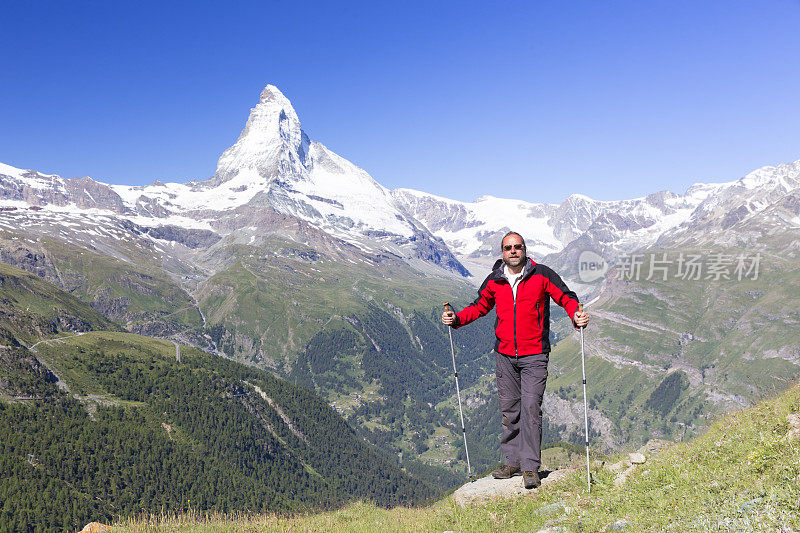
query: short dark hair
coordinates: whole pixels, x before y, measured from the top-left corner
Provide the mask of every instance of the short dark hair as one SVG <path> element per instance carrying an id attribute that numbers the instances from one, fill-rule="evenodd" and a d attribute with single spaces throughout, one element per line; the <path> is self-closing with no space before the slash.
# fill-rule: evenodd
<path id="1" fill-rule="evenodd" d="M 513 231 L 509 231 L 509 232 L 505 234 L 501 240 L 501 251 L 502 249 L 503 243 L 508 236 L 512 235 L 516 235 L 520 238 L 521 242 L 522 240 L 523 248 L 526 248 L 524 238 L 517 232 Z"/>

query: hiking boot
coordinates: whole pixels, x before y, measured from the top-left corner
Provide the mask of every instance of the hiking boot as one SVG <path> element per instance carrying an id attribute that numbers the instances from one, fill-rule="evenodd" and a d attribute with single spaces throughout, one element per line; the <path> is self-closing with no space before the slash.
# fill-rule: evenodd
<path id="1" fill-rule="evenodd" d="M 523 481 L 525 489 L 532 489 L 540 486 L 541 482 L 537 472 L 535 471 L 524 471 L 522 475 L 523 475 Z"/>
<path id="2" fill-rule="evenodd" d="M 507 479 L 513 476 L 519 476 L 521 473 L 519 466 L 511 466 L 503 464 L 498 468 L 492 472 L 493 478 L 498 479 Z"/>

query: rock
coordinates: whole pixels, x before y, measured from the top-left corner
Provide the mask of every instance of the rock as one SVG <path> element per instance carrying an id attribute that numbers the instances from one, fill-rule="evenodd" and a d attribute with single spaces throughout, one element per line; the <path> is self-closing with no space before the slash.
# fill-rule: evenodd
<path id="1" fill-rule="evenodd" d="M 635 470 L 636 466 L 631 464 L 626 470 L 620 473 L 615 477 L 614 482 L 614 486 L 620 486 L 626 482 L 629 475 Z"/>
<path id="2" fill-rule="evenodd" d="M 787 421 L 789 425 L 789 430 L 786 436 L 791 440 L 800 440 L 800 413 L 790 413 L 787 417 Z"/>
<path id="3" fill-rule="evenodd" d="M 112 530 L 111 526 L 106 525 L 98 522 L 90 522 L 84 526 L 84 528 L 78 533 L 98 533 L 107 532 Z"/>
<path id="4" fill-rule="evenodd" d="M 627 460 L 624 459 L 608 466 L 608 470 L 613 473 L 619 473 L 624 471 L 628 469 L 632 464 Z"/>
<path id="5" fill-rule="evenodd" d="M 638 452 L 634 452 L 629 455 L 630 462 L 635 465 L 636 464 L 643 464 L 646 462 L 646 458 L 644 454 Z"/>
<path id="6" fill-rule="evenodd" d="M 743 504 L 739 507 L 739 512 L 741 513 L 745 513 L 751 511 L 754 505 L 762 501 L 764 499 L 759 497 L 751 500 Z"/>
<path id="7" fill-rule="evenodd" d="M 494 479 L 490 475 L 464 485 L 455 491 L 453 495 L 454 501 L 461 507 L 468 505 L 485 503 L 497 499 L 522 497 L 537 493 L 539 489 L 526 490 L 523 486 L 522 477 L 518 476 L 507 479 Z M 569 468 L 550 472 L 541 470 L 539 473 L 543 486 L 559 481 L 570 475 L 574 470 Z"/>
<path id="8" fill-rule="evenodd" d="M 550 504 L 542 507 L 537 510 L 537 513 L 543 515 L 547 515 L 555 513 L 559 513 L 564 512 L 565 508 L 564 504 L 560 502 L 555 502 L 557 503 Z"/>
<path id="9" fill-rule="evenodd" d="M 538 530 L 537 533 L 561 533 L 567 531 L 565 527 L 561 526 L 551 526 L 553 527 L 548 527 Z"/>
<path id="10" fill-rule="evenodd" d="M 177 242 L 186 246 L 191 249 L 195 249 L 203 247 L 208 248 L 223 238 L 214 232 L 209 230 L 201 229 L 190 229 L 172 225 L 161 225 L 163 226 L 146 227 L 142 227 L 143 232 L 150 234 L 153 238 Z"/>
<path id="11" fill-rule="evenodd" d="M 607 529 L 610 531 L 621 531 L 627 529 L 630 525 L 627 520 L 621 519 L 609 525 Z"/>
<path id="12" fill-rule="evenodd" d="M 673 445 L 674 443 L 666 440 L 658 439 L 651 439 L 643 446 L 637 451 L 647 456 L 655 455 L 665 450 Z"/>

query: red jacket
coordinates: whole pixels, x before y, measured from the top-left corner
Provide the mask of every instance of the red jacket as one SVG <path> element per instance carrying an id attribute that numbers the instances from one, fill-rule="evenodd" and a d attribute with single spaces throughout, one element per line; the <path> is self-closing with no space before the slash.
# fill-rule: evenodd
<path id="1" fill-rule="evenodd" d="M 505 276 L 503 262 L 499 259 L 495 264 L 493 270 L 480 287 L 478 297 L 473 303 L 456 314 L 456 328 L 470 323 L 483 316 L 496 307 L 496 322 L 495 327 L 496 341 L 494 349 L 499 353 L 510 356 L 519 356 L 546 353 L 550 352 L 549 331 L 549 298 L 564 308 L 572 320 L 579 304 L 577 296 L 551 268 L 528 259 L 523 271 L 522 279 L 518 282 L 515 300 L 510 283 Z"/>

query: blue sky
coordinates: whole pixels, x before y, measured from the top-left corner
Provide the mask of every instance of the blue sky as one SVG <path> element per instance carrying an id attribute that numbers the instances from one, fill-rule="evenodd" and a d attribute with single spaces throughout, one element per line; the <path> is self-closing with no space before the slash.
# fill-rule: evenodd
<path id="1" fill-rule="evenodd" d="M 22 2 L 4 1 L 0 53 L 0 162 L 70 177 L 87 175 L 105 182 L 131 184 L 208 178 L 214 173 L 217 158 L 236 139 L 265 84 L 276 84 L 292 101 L 308 135 L 364 168 L 387 188 L 409 187 L 469 202 L 484 194 L 558 203 L 575 191 L 600 200 L 631 198 L 666 188 L 681 193 L 693 182 L 733 180 L 756 168 L 800 159 L 800 11 L 799 1 L 441 2 L 186 2 Z"/>

